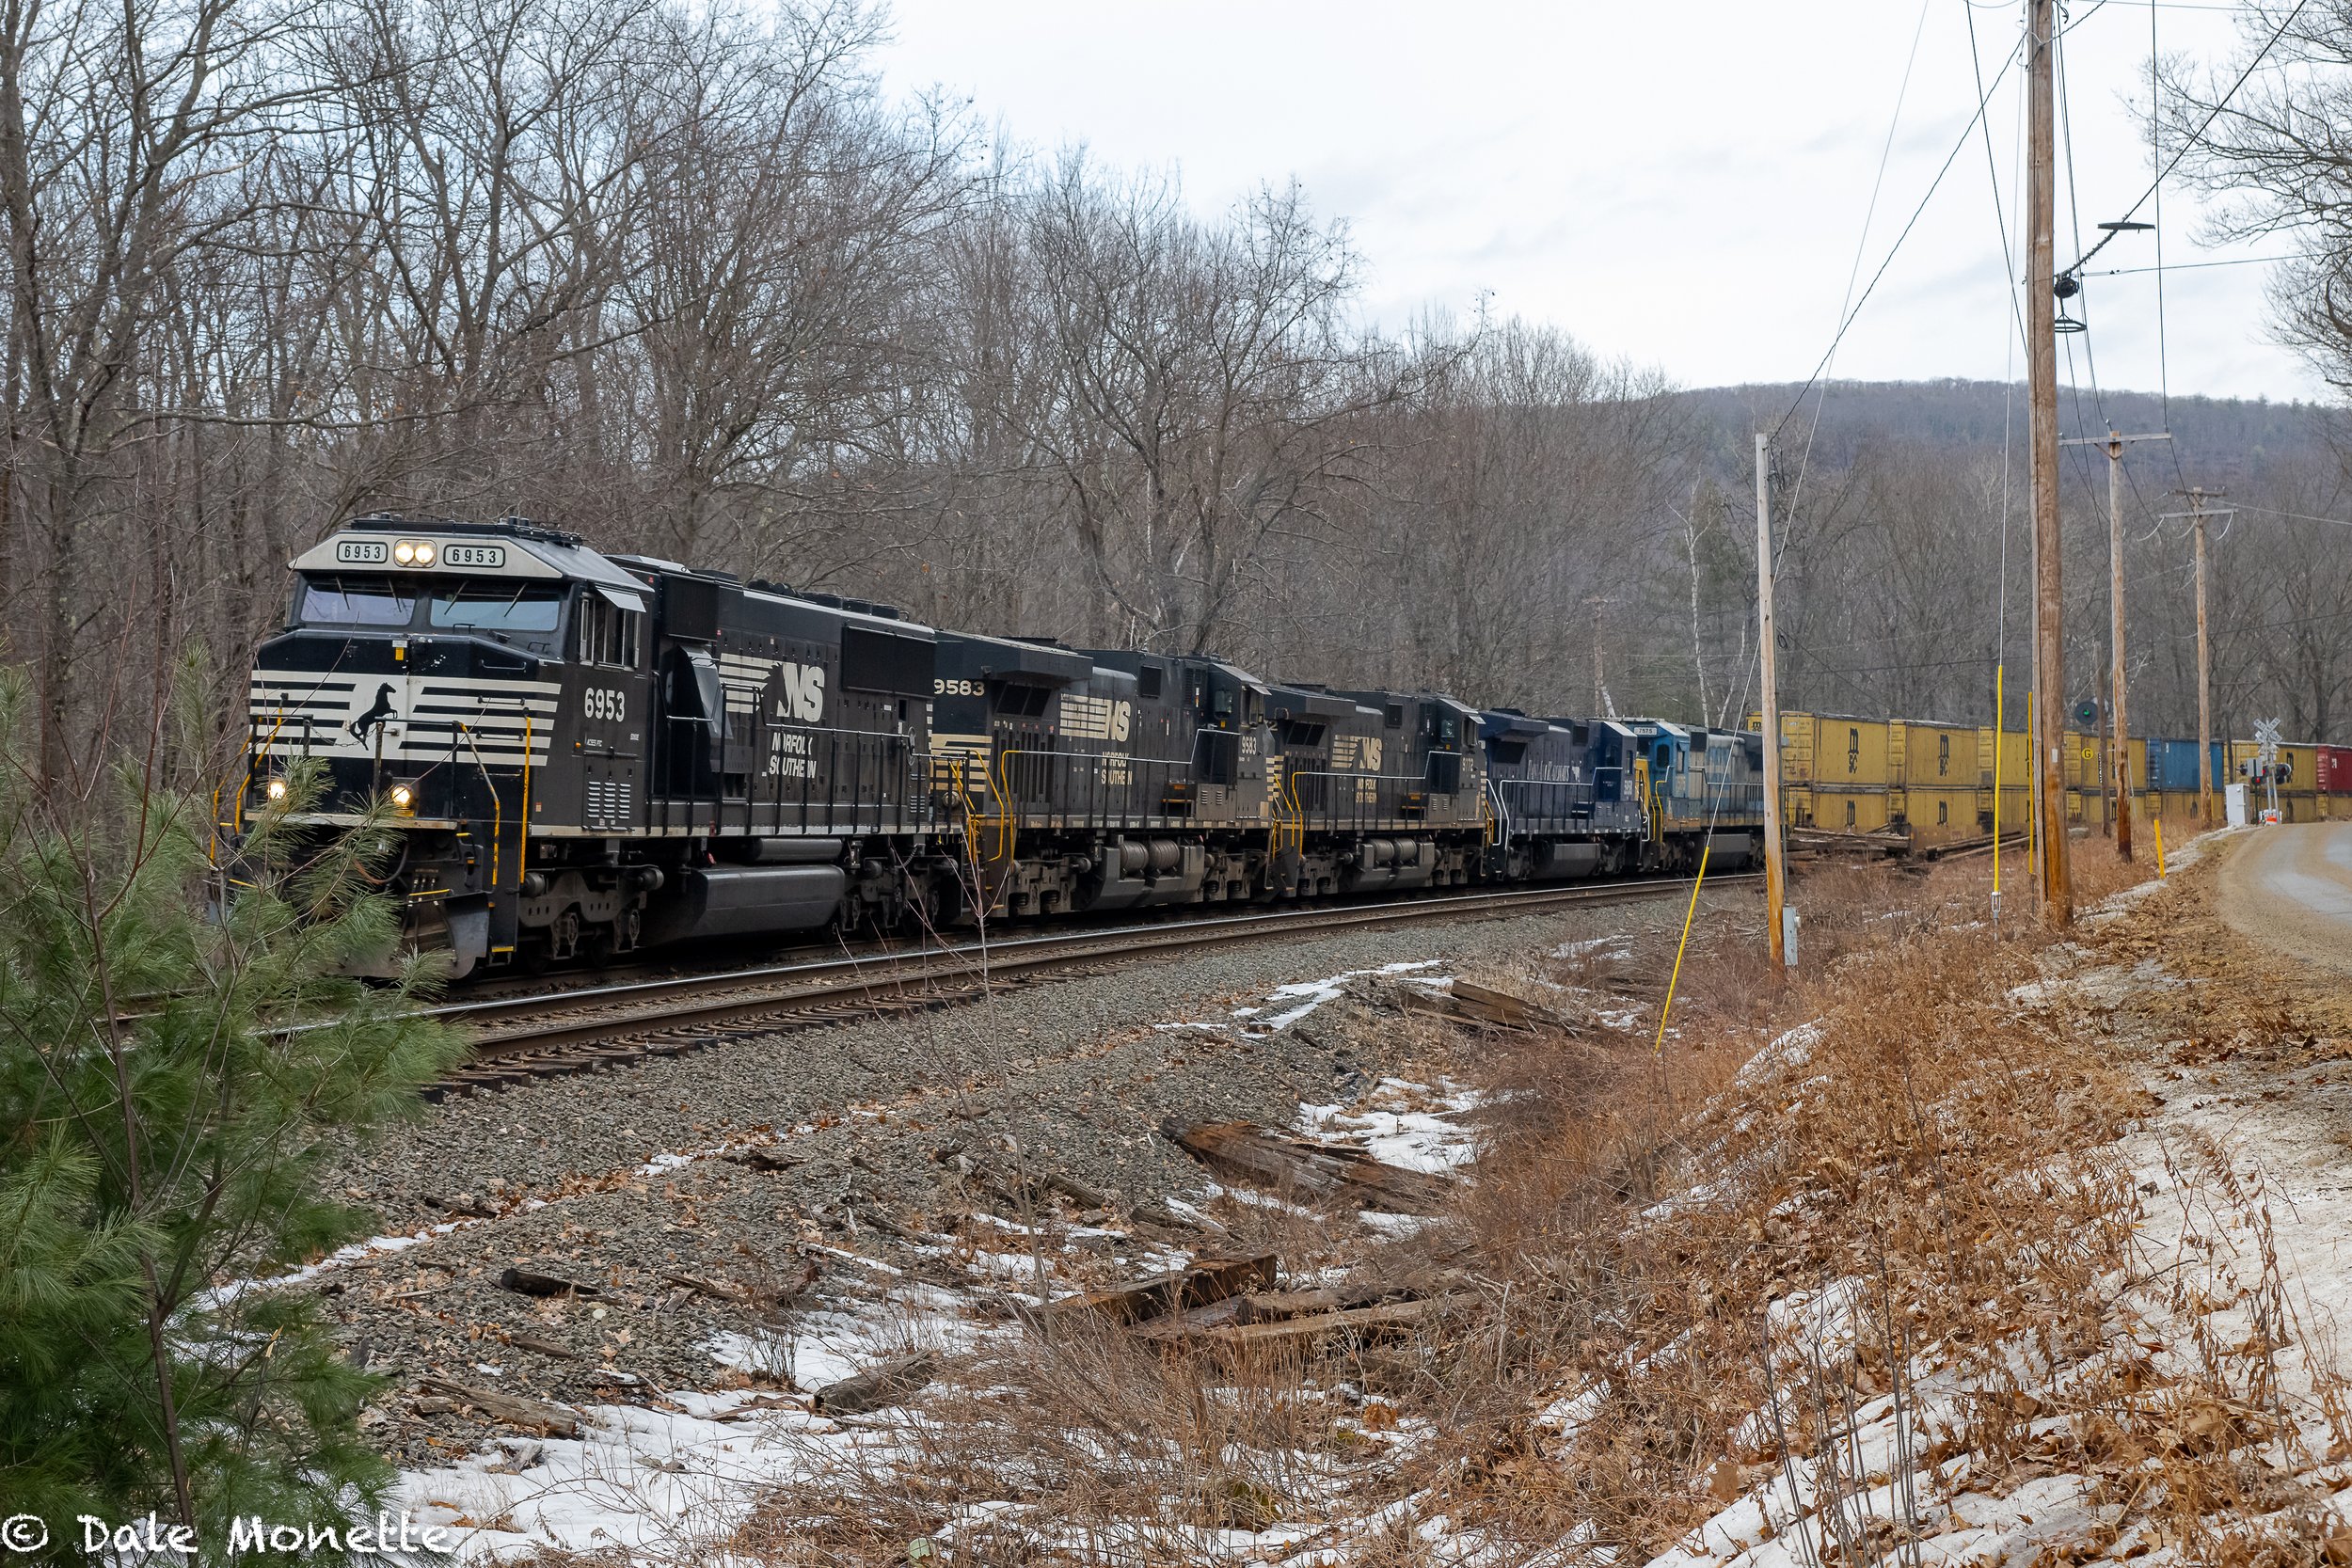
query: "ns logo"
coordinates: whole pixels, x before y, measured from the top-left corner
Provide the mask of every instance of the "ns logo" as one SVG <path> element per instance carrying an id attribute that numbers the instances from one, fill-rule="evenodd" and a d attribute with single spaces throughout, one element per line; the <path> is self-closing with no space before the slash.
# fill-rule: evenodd
<path id="1" fill-rule="evenodd" d="M 779 720 L 791 720 L 804 724 L 821 721 L 824 705 L 824 670 L 819 666 L 786 663 L 777 667 L 777 676 L 782 691 L 775 704 L 774 717 Z"/>

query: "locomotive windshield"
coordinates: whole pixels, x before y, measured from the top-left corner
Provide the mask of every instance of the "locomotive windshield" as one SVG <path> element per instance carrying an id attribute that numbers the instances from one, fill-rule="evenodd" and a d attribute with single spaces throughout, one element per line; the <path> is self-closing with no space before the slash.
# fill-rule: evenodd
<path id="1" fill-rule="evenodd" d="M 557 586 L 529 583 L 511 586 L 501 582 L 465 583 L 435 591 L 429 610 L 430 625 L 438 627 L 550 633 L 557 628 L 564 590 Z"/>
<path id="2" fill-rule="evenodd" d="M 358 576 L 316 576 L 304 578 L 296 619 L 306 624 L 342 626 L 405 626 L 412 620 L 416 599 L 412 587 L 388 578 Z"/>

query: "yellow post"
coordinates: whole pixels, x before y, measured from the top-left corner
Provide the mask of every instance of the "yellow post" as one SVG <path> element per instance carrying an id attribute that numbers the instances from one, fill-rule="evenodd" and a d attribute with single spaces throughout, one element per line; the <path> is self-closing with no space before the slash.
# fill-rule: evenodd
<path id="1" fill-rule="evenodd" d="M 1662 1042 L 1673 998 L 1685 951 L 1711 846 L 1704 843 L 1684 927 L 1681 934 L 1667 992 L 1661 1004 L 1661 1020 L 1654 1047 L 1654 1055 L 1662 1055 Z"/>
<path id="2" fill-rule="evenodd" d="M 2002 785 L 2002 756 L 2005 719 L 2003 679 L 2003 666 L 1996 662 L 1996 716 L 1994 733 L 1993 892 L 1996 920 L 2000 890 L 2000 811 Z"/>
<path id="3" fill-rule="evenodd" d="M 2164 845 L 2160 815 L 2152 818 L 2152 822 L 2156 850 L 2157 868 L 2160 881 L 2166 878 Z"/>

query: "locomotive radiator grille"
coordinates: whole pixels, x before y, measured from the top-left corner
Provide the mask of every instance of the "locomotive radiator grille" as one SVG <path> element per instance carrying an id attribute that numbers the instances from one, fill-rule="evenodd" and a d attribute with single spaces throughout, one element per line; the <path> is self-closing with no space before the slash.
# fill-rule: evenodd
<path id="1" fill-rule="evenodd" d="M 585 786 L 585 825 L 592 827 L 620 827 L 628 824 L 633 802 L 633 787 L 628 780 L 613 778 L 590 778 Z"/>

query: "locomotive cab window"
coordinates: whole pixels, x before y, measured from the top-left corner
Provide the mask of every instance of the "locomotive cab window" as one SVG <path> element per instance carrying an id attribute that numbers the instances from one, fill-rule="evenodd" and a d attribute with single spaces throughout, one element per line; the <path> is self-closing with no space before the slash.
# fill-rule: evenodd
<path id="1" fill-rule="evenodd" d="M 435 590 L 430 603 L 428 619 L 435 627 L 532 633 L 552 633 L 558 626 L 564 591 L 559 587 L 529 583 L 510 587 L 500 582 L 468 583 Z"/>
<path id="2" fill-rule="evenodd" d="M 1211 716 L 1222 722 L 1234 719 L 1237 709 L 1237 693 L 1232 686 L 1218 685 L 1211 691 L 1209 708 Z"/>
<path id="3" fill-rule="evenodd" d="M 1404 706 L 1400 704 L 1386 704 L 1383 708 L 1383 728 L 1393 729 L 1402 729 L 1404 724 Z"/>
<path id="4" fill-rule="evenodd" d="M 585 595 L 578 617 L 577 656 L 580 662 L 636 669 L 640 660 L 642 614 L 614 607 L 598 594 Z"/>
<path id="5" fill-rule="evenodd" d="M 1162 695 L 1163 684 L 1163 669 L 1155 663 L 1142 662 L 1137 670 L 1138 696 L 1144 700 L 1156 700 Z"/>
<path id="6" fill-rule="evenodd" d="M 305 624 L 333 626 L 405 626 L 413 618 L 417 595 L 411 586 L 387 578 L 354 576 L 304 577 L 295 620 Z"/>

